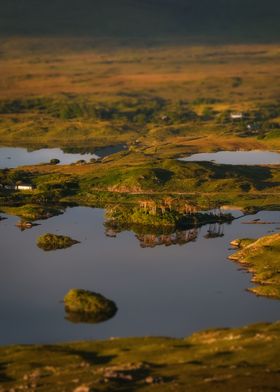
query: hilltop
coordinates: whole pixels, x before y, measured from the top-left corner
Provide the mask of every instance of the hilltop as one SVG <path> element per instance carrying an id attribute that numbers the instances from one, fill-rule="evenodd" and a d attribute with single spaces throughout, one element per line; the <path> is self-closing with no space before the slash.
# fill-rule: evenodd
<path id="1" fill-rule="evenodd" d="M 78 2 L 71 0 L 53 0 L 45 1 L 29 0 L 25 1 L 13 0 L 0 0 L 0 31 L 2 35 L 22 35 L 27 36 L 54 35 L 129 38 L 147 38 L 151 39 L 176 37 L 180 36 L 206 40 L 214 39 L 220 41 L 226 39 L 238 40 L 243 42 L 248 40 L 267 41 L 279 41 L 279 35 L 278 23 L 280 8 L 278 0 L 242 0 L 214 0 L 210 2 L 206 0 L 118 0 L 82 0 Z"/>

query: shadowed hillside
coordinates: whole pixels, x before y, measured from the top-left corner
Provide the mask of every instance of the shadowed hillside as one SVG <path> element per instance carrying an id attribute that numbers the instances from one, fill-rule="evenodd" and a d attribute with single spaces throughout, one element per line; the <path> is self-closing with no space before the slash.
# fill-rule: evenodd
<path id="1" fill-rule="evenodd" d="M 219 39 L 224 40 L 225 38 L 239 41 L 250 40 L 258 40 L 265 41 L 278 40 L 280 35 L 278 25 L 280 10 L 279 0 L 212 0 L 117 0 L 50 0 L 46 1 L 30 0 L 0 0 L 1 11 L 0 16 L 0 33 L 6 35 L 76 35 L 102 37 L 133 38 L 146 38 L 150 39 L 177 36 L 203 38 L 203 40 Z"/>

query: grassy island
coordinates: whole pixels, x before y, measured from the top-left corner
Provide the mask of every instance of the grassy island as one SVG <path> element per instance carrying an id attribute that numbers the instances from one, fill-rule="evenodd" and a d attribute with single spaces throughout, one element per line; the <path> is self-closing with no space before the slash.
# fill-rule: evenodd
<path id="1" fill-rule="evenodd" d="M 1 391 L 20 390 L 35 390 L 39 392 L 67 392 L 90 391 L 103 392 L 120 391 L 199 392 L 214 392 L 259 391 L 275 392 L 280 383 L 280 322 L 273 324 L 258 324 L 235 329 L 215 329 L 197 333 L 184 339 L 157 337 L 114 339 L 100 341 L 82 342 L 52 345 L 41 345 L 0 347 L 1 368 L 0 377 Z"/>
<path id="2" fill-rule="evenodd" d="M 121 205 L 116 205 L 106 209 L 106 216 L 107 220 L 106 225 L 120 228 L 128 228 L 133 227 L 133 225 L 152 227 L 163 230 L 164 229 L 183 229 L 193 227 L 198 227 L 204 224 L 211 223 L 230 223 L 234 219 L 231 214 L 225 214 L 220 212 L 212 213 L 202 212 L 198 211 L 196 207 L 187 203 L 186 201 L 181 202 L 179 206 L 179 200 L 176 200 L 177 206 L 172 209 L 172 204 L 175 205 L 174 201 L 170 198 L 161 202 L 161 203 L 150 200 L 140 201 L 139 205 L 132 207 Z"/>
<path id="3" fill-rule="evenodd" d="M 100 294 L 85 290 L 79 289 L 73 289 L 68 292 L 64 298 L 65 309 L 67 313 L 67 320 L 74 322 L 88 322 L 95 323 L 107 320 L 114 316 L 117 311 L 117 307 L 114 302 L 106 298 Z"/>
<path id="4" fill-rule="evenodd" d="M 54 250 L 58 249 L 62 249 L 70 247 L 75 244 L 79 243 L 79 241 L 73 239 L 67 236 L 58 235 L 50 234 L 52 233 L 47 233 L 47 234 L 40 236 L 37 240 L 37 246 L 42 249 L 46 251 Z"/>
<path id="5" fill-rule="evenodd" d="M 249 272 L 253 273 L 253 282 L 260 284 L 256 287 L 250 288 L 250 291 L 256 294 L 280 299 L 280 233 L 275 234 L 262 237 L 256 240 L 250 239 L 243 239 L 232 241 L 232 246 L 238 246 L 240 250 L 228 257 L 232 260 L 237 261 L 243 265 Z"/>

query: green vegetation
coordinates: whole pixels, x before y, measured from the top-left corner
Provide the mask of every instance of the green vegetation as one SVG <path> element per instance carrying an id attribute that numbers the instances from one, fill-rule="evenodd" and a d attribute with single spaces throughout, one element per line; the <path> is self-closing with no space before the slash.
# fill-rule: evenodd
<path id="1" fill-rule="evenodd" d="M 48 233 L 41 236 L 37 239 L 37 246 L 45 251 L 47 251 L 59 249 L 64 249 L 70 247 L 75 244 L 79 243 L 79 241 L 73 239 L 67 236 L 57 235 L 56 235 Z"/>
<path id="2" fill-rule="evenodd" d="M 55 165 L 60 163 L 60 160 L 55 158 L 54 158 L 50 160 L 50 164 L 51 164 Z"/>
<path id="3" fill-rule="evenodd" d="M 165 392 L 169 391 L 184 392 L 189 390 L 193 392 L 210 392 L 261 391 L 276 392 L 280 382 L 279 362 L 280 344 L 280 323 L 273 324 L 260 324 L 234 329 L 215 329 L 197 333 L 185 339 L 147 337 L 141 338 L 112 339 L 103 341 L 80 342 L 55 345 L 14 346 L 0 347 L 1 383 L 3 391 L 27 389 L 34 385 L 39 392 L 60 392 L 62 384 L 65 392 L 77 391 L 83 385 L 86 391 L 156 391 Z"/>
<path id="4" fill-rule="evenodd" d="M 111 207 L 107 207 L 106 214 L 106 226 L 119 230 L 126 229 L 137 226 L 148 226 L 156 228 L 166 232 L 166 229 L 173 231 L 177 229 L 185 229 L 193 227 L 198 227 L 204 224 L 211 223 L 216 223 L 231 222 L 234 218 L 229 214 L 224 214 L 220 211 L 215 213 L 206 213 L 198 212 L 196 207 L 187 203 L 183 199 L 179 204 L 179 200 L 175 200 L 171 198 L 167 198 L 161 202 L 150 200 L 143 200 L 139 202 L 140 205 L 132 207 L 121 205 L 116 205 Z"/>
<path id="5" fill-rule="evenodd" d="M 85 290 L 79 289 L 73 289 L 68 292 L 64 298 L 65 309 L 67 313 L 67 319 L 73 322 L 85 322 L 96 323 L 100 322 L 105 321 L 113 317 L 117 311 L 116 304 L 112 301 L 106 298 L 100 294 Z"/>
<path id="6" fill-rule="evenodd" d="M 77 147 L 83 151 L 120 143 L 127 145 L 128 149 L 97 161 L 67 165 L 48 164 L 0 173 L 0 183 L 7 186 L 21 180 L 37 187 L 29 196 L 0 189 L 0 204 L 20 207 L 25 204 L 48 205 L 74 203 L 103 206 L 113 203 L 136 204 L 144 198 L 161 198 L 168 196 L 182 198 L 204 209 L 209 209 L 209 205 L 234 204 L 244 208 L 277 208 L 279 204 L 279 167 L 254 167 L 217 165 L 209 163 L 177 162 L 175 158 L 197 152 L 245 149 L 280 150 L 280 106 L 278 86 L 279 64 L 279 50 L 277 44 L 220 42 L 219 47 L 212 42 L 190 41 L 176 37 L 176 42 L 163 40 L 146 43 L 141 34 L 141 42 L 136 39 L 131 47 L 128 42 L 78 37 L 70 41 L 65 37 L 26 37 L 0 39 L 0 50 L 3 55 L 0 59 L 0 132 L 1 144 L 34 147 L 59 146 L 69 150 Z M 166 15 L 166 9 L 181 10 L 180 4 L 142 5 L 138 4 L 145 21 L 151 20 L 148 12 L 160 9 L 160 15 Z M 234 2 L 225 12 L 243 17 L 250 8 L 250 17 L 261 5 L 250 7 L 242 2 L 242 12 Z M 204 2 L 197 16 L 202 27 L 202 12 L 219 8 L 219 15 L 225 7 L 222 3 L 210 6 Z M 115 24 L 122 19 L 115 16 L 127 3 L 107 6 L 106 15 L 113 10 Z M 61 10 L 47 6 L 47 10 L 56 18 Z M 230 114 L 239 112 L 244 115 L 240 120 L 233 120 Z M 260 12 L 262 31 L 264 28 L 264 16 Z M 89 15 L 90 19 L 96 17 L 97 11 Z M 30 6 L 23 5 L 21 14 Z M 246 17 L 246 27 L 252 32 Z M 114 38 L 118 37 L 114 29 Z"/>
<path id="7" fill-rule="evenodd" d="M 22 205 L 18 206 L 1 205 L 1 210 L 7 214 L 19 216 L 21 218 L 26 221 L 34 221 L 44 219 L 49 219 L 50 217 L 58 215 L 63 213 L 64 211 L 63 209 L 55 206 L 51 206 L 35 204 L 31 204 L 25 199 L 27 202 Z M 7 204 L 11 204 L 12 200 L 11 201 Z"/>
<path id="8" fill-rule="evenodd" d="M 170 226 L 185 226 L 203 221 L 212 221 L 213 217 L 204 215 L 199 217 L 199 211 L 216 210 L 216 214 L 220 215 L 219 208 L 223 205 L 235 205 L 249 211 L 261 209 L 279 209 L 280 173 L 278 166 L 242 166 L 222 165 L 209 162 L 182 162 L 172 159 L 162 159 L 141 153 L 124 151 L 105 158 L 101 161 L 63 166 L 51 165 L 41 165 L 26 167 L 22 170 L 14 169 L 2 171 L 5 179 L 14 177 L 18 179 L 27 178 L 35 185 L 35 189 L 27 194 L 14 190 L 0 189 L 0 203 L 2 212 L 17 215 L 26 220 L 33 220 L 45 218 L 60 213 L 68 205 L 76 204 L 97 207 L 105 207 L 114 219 L 118 216 L 119 224 L 123 221 L 138 224 Z M 195 210 L 197 214 L 187 214 Z M 183 218 L 184 214 L 188 217 Z"/>
<path id="9" fill-rule="evenodd" d="M 189 148 L 203 151 L 205 144 L 204 138 L 219 136 L 219 142 L 212 139 L 211 143 L 216 143 L 216 148 L 220 148 L 219 144 L 226 146 L 226 139 L 231 140 L 233 144 L 245 147 L 245 141 L 249 148 L 279 148 L 277 134 L 280 128 L 280 105 L 270 102 L 258 103 L 244 104 L 245 113 L 243 119 L 239 121 L 232 121 L 230 117 L 230 104 L 226 102 L 210 105 L 203 103 L 199 105 L 185 99 L 164 98 L 159 95 L 139 92 L 127 97 L 117 96 L 109 101 L 99 101 L 91 95 L 82 95 L 56 96 L 48 98 L 24 98 L 13 100 L 0 100 L 0 134 L 3 142 L 11 144 L 20 144 L 40 147 L 45 144 L 52 146 L 87 146 L 96 147 L 109 145 L 113 139 L 115 143 L 128 143 L 131 149 L 147 149 L 151 146 L 156 147 L 154 153 L 163 148 L 169 156 L 175 155 L 180 144 Z M 166 142 L 173 145 L 173 149 L 167 150 Z"/>
<path id="10" fill-rule="evenodd" d="M 249 272 L 253 273 L 253 282 L 260 285 L 249 290 L 258 295 L 272 297 L 280 299 L 280 233 L 264 236 L 257 240 L 242 239 L 231 242 L 234 246 L 238 246 L 240 250 L 229 257 L 229 258 L 242 264 Z"/>
<path id="11" fill-rule="evenodd" d="M 143 150 L 156 156 L 172 157 L 185 153 L 223 149 L 279 149 L 279 99 L 277 85 L 279 52 L 277 45 L 270 44 L 216 45 L 197 45 L 178 40 L 176 44 L 159 42 L 148 46 L 135 44 L 133 49 L 119 41 L 117 45 L 111 42 L 71 39 L 72 46 L 67 39 L 44 38 L 36 39 L 8 39 L 0 41 L 0 51 L 6 54 L 0 58 L 1 73 L 0 78 L 0 135 L 2 143 L 29 146 L 81 147 L 94 148 L 125 142 L 133 150 Z M 234 121 L 229 117 L 232 112 L 243 112 L 243 120 Z"/>

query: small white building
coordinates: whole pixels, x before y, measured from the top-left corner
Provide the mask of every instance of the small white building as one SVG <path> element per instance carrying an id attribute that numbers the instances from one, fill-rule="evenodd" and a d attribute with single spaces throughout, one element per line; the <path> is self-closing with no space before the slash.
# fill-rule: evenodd
<path id="1" fill-rule="evenodd" d="M 233 120 L 240 120 L 244 118 L 244 114 L 240 112 L 238 113 L 232 113 L 230 114 L 230 118 Z"/>
<path id="2" fill-rule="evenodd" d="M 33 186 L 31 185 L 23 184 L 19 184 L 21 185 L 16 185 L 15 188 L 17 190 L 33 190 Z"/>

